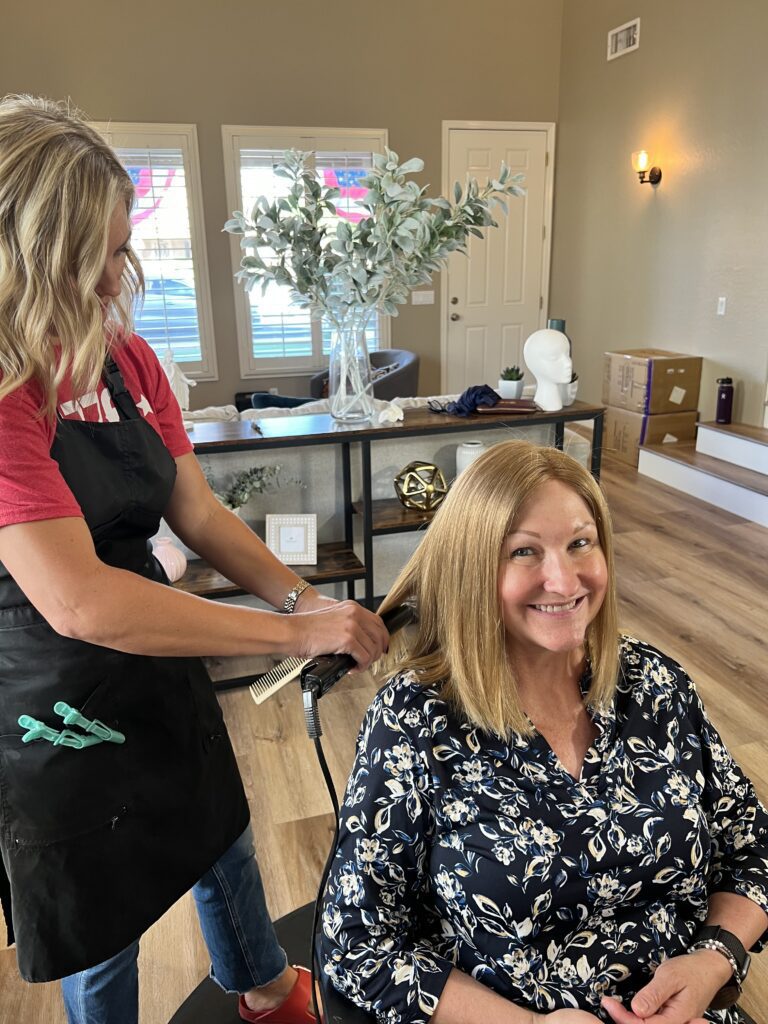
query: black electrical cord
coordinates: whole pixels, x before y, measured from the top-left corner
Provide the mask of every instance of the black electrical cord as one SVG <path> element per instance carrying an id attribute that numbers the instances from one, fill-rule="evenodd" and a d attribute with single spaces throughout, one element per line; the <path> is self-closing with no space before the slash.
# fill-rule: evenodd
<path id="1" fill-rule="evenodd" d="M 318 1021 L 320 1021 L 317 1005 L 316 993 L 318 960 L 316 940 L 320 915 L 320 911 L 325 887 L 332 863 L 336 853 L 339 835 L 339 805 L 328 766 L 324 754 L 320 738 L 316 736 L 314 743 L 318 759 L 332 803 L 334 812 L 334 833 L 329 853 L 322 874 L 314 907 L 311 937 L 311 979 L 313 1000 L 316 1007 L 315 1014 Z"/>
<path id="2" fill-rule="evenodd" d="M 332 688 L 335 683 L 355 665 L 354 659 L 347 655 L 318 657 L 304 667 L 301 673 L 301 683 L 306 727 L 309 737 L 313 740 L 321 770 L 330 796 L 334 814 L 334 832 L 332 844 L 322 873 L 314 908 L 310 943 L 311 989 L 316 1021 L 320 1022 L 316 994 L 318 958 L 316 948 L 316 941 L 321 905 L 327 880 L 336 852 L 339 836 L 339 804 L 320 739 L 322 732 L 319 715 L 318 699 Z M 399 606 L 384 614 L 382 619 L 390 635 L 415 619 L 415 610 L 408 604 Z"/>

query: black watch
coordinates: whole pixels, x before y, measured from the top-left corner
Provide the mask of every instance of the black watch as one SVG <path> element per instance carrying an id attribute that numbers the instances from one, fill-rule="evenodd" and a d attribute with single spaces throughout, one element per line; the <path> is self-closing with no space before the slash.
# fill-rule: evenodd
<path id="1" fill-rule="evenodd" d="M 720 952 L 731 963 L 733 970 L 732 977 L 718 992 L 710 1005 L 710 1009 L 723 1009 L 733 1006 L 738 1000 L 741 994 L 743 984 L 749 970 L 751 959 L 745 948 L 736 935 L 718 926 L 706 926 L 699 929 L 689 950 L 705 948 Z"/>

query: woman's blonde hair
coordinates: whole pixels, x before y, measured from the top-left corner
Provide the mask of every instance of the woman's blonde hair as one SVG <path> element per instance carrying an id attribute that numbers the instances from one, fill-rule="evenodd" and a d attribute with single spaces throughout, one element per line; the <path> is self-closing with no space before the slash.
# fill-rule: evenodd
<path id="1" fill-rule="evenodd" d="M 587 631 L 586 646 L 593 676 L 586 701 L 593 706 L 605 706 L 615 692 L 618 670 L 618 630 L 611 523 L 607 504 L 597 482 L 579 463 L 559 450 L 514 440 L 496 444 L 474 462 L 456 480 L 417 549 L 396 580 L 379 610 L 384 611 L 410 600 L 416 603 L 418 624 L 394 638 L 387 669 L 416 668 L 421 683 L 440 683 L 441 693 L 460 715 L 485 730 L 506 738 L 512 733 L 530 735 L 533 729 L 519 701 L 513 667 L 508 657 L 498 582 L 503 543 L 515 524 L 526 501 L 545 483 L 556 479 L 571 488 L 587 505 L 595 522 L 608 573 L 608 586 L 603 604 Z"/>
<path id="2" fill-rule="evenodd" d="M 75 395 L 95 388 L 108 347 L 123 333 L 129 332 L 133 297 L 144 288 L 140 265 L 129 249 L 121 298 L 113 304 L 114 318 L 105 330 L 102 307 L 95 290 L 104 270 L 110 222 L 116 205 L 122 201 L 130 213 L 135 191 L 129 175 L 101 136 L 77 112 L 51 100 L 11 94 L 0 101 L 0 400 L 30 379 L 39 383 L 43 394 L 43 410 L 50 416 L 54 415 L 57 390 L 69 369 Z"/>

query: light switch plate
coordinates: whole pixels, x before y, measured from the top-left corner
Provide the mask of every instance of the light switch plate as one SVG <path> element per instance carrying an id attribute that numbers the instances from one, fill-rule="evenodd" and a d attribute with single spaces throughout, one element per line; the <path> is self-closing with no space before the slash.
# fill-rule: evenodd
<path id="1" fill-rule="evenodd" d="M 433 290 L 420 290 L 411 292 L 411 300 L 413 305 L 429 305 L 434 304 L 435 298 L 435 294 Z"/>

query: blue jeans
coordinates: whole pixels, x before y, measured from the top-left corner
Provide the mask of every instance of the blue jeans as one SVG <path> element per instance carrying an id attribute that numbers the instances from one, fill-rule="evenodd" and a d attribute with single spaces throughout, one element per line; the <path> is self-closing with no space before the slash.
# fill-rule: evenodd
<path id="1" fill-rule="evenodd" d="M 255 856 L 251 830 L 249 825 L 243 834 L 192 889 L 203 934 L 212 962 L 210 976 L 224 991 L 243 993 L 255 987 L 265 986 L 279 977 L 287 965 L 286 957 L 276 938 L 266 905 L 260 874 Z M 139 945 L 137 941 L 120 953 L 99 965 L 62 979 L 61 985 L 69 1024 L 138 1024 L 138 958 Z"/>

